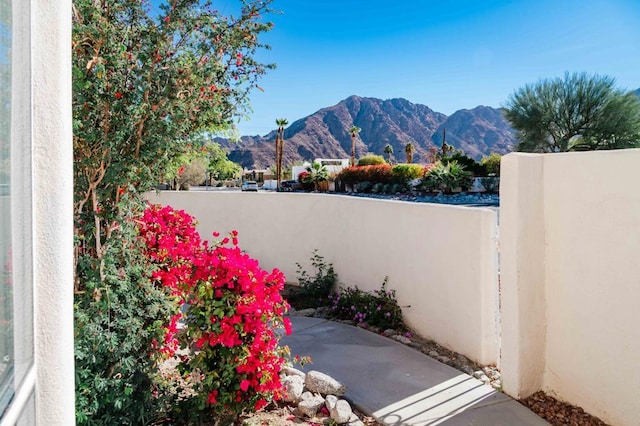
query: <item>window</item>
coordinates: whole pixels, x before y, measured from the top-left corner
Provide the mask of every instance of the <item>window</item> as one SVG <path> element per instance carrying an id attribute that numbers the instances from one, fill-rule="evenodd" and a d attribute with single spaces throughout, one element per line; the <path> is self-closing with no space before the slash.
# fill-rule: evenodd
<path id="1" fill-rule="evenodd" d="M 32 410 L 33 380 L 28 379 L 33 375 L 33 320 L 31 192 L 31 101 L 29 49 L 29 2 L 0 0 L 0 417 L 20 419 L 29 418 Z M 9 406 L 12 412 L 6 416 Z"/>

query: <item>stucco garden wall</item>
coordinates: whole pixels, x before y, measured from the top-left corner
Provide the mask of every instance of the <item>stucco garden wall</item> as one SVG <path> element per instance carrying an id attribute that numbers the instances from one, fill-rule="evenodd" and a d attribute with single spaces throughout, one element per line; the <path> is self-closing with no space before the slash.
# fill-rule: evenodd
<path id="1" fill-rule="evenodd" d="M 640 177 L 640 150 L 619 151 L 543 155 L 511 154 L 503 158 L 502 168 L 500 233 L 501 237 L 502 339 L 502 373 L 505 392 L 515 396 L 524 396 L 542 389 L 574 404 L 614 425 L 640 425 L 640 369 L 636 368 L 640 355 L 640 308 L 640 193 L 637 188 Z"/>
<path id="2" fill-rule="evenodd" d="M 183 209 L 197 218 L 202 237 L 210 237 L 213 231 L 224 233 L 234 230 L 239 231 L 240 246 L 260 261 L 264 269 L 279 268 L 284 272 L 289 282 L 296 282 L 296 262 L 309 271 L 308 261 L 314 249 L 335 267 L 341 283 L 367 290 L 379 289 L 385 277 L 389 276 L 389 288 L 396 290 L 399 303 L 403 306 L 407 322 L 421 334 L 484 364 L 496 364 L 498 355 L 496 213 L 488 209 L 387 201 L 334 195 L 277 193 L 171 192 L 167 191 L 159 194 L 149 194 L 150 201 Z"/>

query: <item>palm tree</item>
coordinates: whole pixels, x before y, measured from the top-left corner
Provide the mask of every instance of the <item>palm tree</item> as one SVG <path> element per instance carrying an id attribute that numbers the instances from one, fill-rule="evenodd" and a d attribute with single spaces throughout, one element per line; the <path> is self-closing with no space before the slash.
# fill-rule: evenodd
<path id="1" fill-rule="evenodd" d="M 276 165 L 277 185 L 277 189 L 279 192 L 281 186 L 282 166 L 284 143 L 284 129 L 288 124 L 288 120 L 284 118 L 276 119 L 276 121 L 278 128 L 276 138 Z"/>
<path id="2" fill-rule="evenodd" d="M 387 158 L 390 165 L 391 163 L 391 157 L 394 151 L 392 146 L 389 144 L 387 144 L 384 148 L 384 152 L 387 156 Z"/>
<path id="3" fill-rule="evenodd" d="M 406 160 L 408 164 L 412 163 L 413 159 L 413 154 L 415 149 L 413 144 L 410 142 L 405 145 Z"/>
<path id="4" fill-rule="evenodd" d="M 361 130 L 360 128 L 354 125 L 349 130 L 350 135 L 352 140 L 351 159 L 350 164 L 351 166 L 355 166 L 355 140 L 358 134 Z"/>

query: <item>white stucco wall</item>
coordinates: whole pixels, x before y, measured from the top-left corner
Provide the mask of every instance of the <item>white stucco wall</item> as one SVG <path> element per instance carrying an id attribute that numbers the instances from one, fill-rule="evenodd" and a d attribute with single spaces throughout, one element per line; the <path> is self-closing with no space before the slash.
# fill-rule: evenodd
<path id="1" fill-rule="evenodd" d="M 542 155 L 512 154 L 503 158 L 503 191 L 501 212 L 503 313 L 503 339 L 502 362 L 505 390 L 510 393 L 524 395 L 541 388 L 569 402 L 576 404 L 610 424 L 621 425 L 640 425 L 640 371 L 635 367 L 640 357 L 640 312 L 638 308 L 640 267 L 640 192 L 636 189 L 640 176 L 640 150 L 619 151 Z M 532 343 L 527 351 L 523 345 L 516 349 L 509 343 L 515 340 L 521 343 L 530 338 Z M 525 187 L 536 188 L 518 195 L 516 190 Z"/>
<path id="2" fill-rule="evenodd" d="M 33 0 L 31 5 L 33 48 L 32 57 L 33 147 L 33 226 L 34 238 L 35 330 L 36 400 L 37 423 L 41 425 L 75 425 L 75 388 L 73 328 L 73 159 L 71 97 L 71 0 Z"/>
<path id="3" fill-rule="evenodd" d="M 385 276 L 389 276 L 389 288 L 396 290 L 400 305 L 412 307 L 403 309 L 407 322 L 421 334 L 484 364 L 497 362 L 497 291 L 496 212 L 486 209 L 388 201 L 323 194 L 188 192 L 163 192 L 149 195 L 150 201 L 183 209 L 197 218 L 202 238 L 209 238 L 214 230 L 223 233 L 236 229 L 239 233 L 240 246 L 259 261 L 265 269 L 280 268 L 291 283 L 296 281 L 296 261 L 309 270 L 308 260 L 314 249 L 334 266 L 342 283 L 366 290 L 379 290 Z"/>

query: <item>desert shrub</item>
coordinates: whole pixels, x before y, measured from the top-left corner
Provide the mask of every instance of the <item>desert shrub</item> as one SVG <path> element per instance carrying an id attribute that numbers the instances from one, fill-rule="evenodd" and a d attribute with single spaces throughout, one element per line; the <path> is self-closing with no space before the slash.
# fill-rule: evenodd
<path id="1" fill-rule="evenodd" d="M 332 294 L 330 298 L 331 302 L 329 313 L 333 318 L 345 320 L 351 320 L 360 325 L 360 323 L 385 329 L 391 328 L 397 330 L 404 330 L 405 328 L 402 318 L 402 310 L 396 299 L 394 290 L 387 290 L 388 277 L 386 277 L 380 289 L 373 292 L 367 292 L 355 287 L 351 287 L 341 288 L 339 293 Z"/>
<path id="2" fill-rule="evenodd" d="M 382 193 L 386 194 L 390 194 L 392 191 L 393 185 L 388 183 L 382 186 Z"/>
<path id="3" fill-rule="evenodd" d="M 350 186 L 353 186 L 360 182 L 368 181 L 373 184 L 381 182 L 382 183 L 387 183 L 391 181 L 392 176 L 391 171 L 392 167 L 386 163 L 382 165 L 362 166 L 349 167 L 342 170 L 338 176 L 344 183 Z"/>
<path id="4" fill-rule="evenodd" d="M 488 193 L 497 193 L 499 192 L 500 180 L 499 176 L 486 176 L 488 177 L 484 177 L 480 178 L 481 183 L 482 185 Z"/>
<path id="5" fill-rule="evenodd" d="M 383 157 L 384 156 L 371 154 L 363 157 L 358 160 L 357 166 L 362 166 L 379 165 L 386 164 L 386 162 Z"/>
<path id="6" fill-rule="evenodd" d="M 207 168 L 208 164 L 206 159 L 202 158 L 196 158 L 181 168 L 181 172 L 177 178 L 177 183 L 180 189 L 188 189 L 192 185 L 200 185 L 206 180 L 207 174 Z"/>
<path id="7" fill-rule="evenodd" d="M 408 191 L 408 186 L 404 184 L 398 183 L 396 183 L 391 186 L 391 193 L 394 194 L 400 193 Z"/>
<path id="8" fill-rule="evenodd" d="M 424 176 L 424 167 L 416 164 L 399 164 L 394 166 L 391 171 L 392 173 L 392 179 L 393 183 L 407 184 L 413 179 L 420 178 Z"/>
<path id="9" fill-rule="evenodd" d="M 377 183 L 371 187 L 371 192 L 375 194 L 380 194 L 384 192 L 384 188 L 385 184 L 381 183 Z"/>
<path id="10" fill-rule="evenodd" d="M 147 209 L 140 223 L 140 234 L 147 247 L 147 255 L 159 268 L 152 274 L 155 280 L 174 294 L 177 306 L 187 306 L 185 313 L 177 312 L 166 327 L 164 339 L 156 345 L 159 352 L 172 355 L 177 348 L 197 349 L 191 356 L 183 357 L 178 367 L 184 377 L 200 377 L 192 382 L 193 394 L 177 402 L 173 408 L 174 420 L 197 422 L 212 418 L 223 424 L 234 421 L 243 411 L 263 408 L 270 400 L 281 398 L 280 369 L 285 361 L 278 347 L 278 338 L 273 327 L 284 326 L 287 333 L 291 331 L 288 321 L 282 317 L 288 306 L 279 293 L 284 288 L 284 277 L 278 269 L 269 273 L 261 269 L 256 261 L 239 249 L 236 232 L 212 246 L 200 240 L 193 218 L 182 211 L 156 205 Z M 185 329 L 178 333 L 177 322 L 184 319 Z"/>
<path id="11" fill-rule="evenodd" d="M 367 181 L 362 181 L 364 182 L 360 182 L 355 185 L 355 190 L 359 193 L 366 193 L 375 192 L 375 188 L 379 185 L 383 185 L 381 184 L 377 184 L 373 185 L 371 182 Z"/>
<path id="12" fill-rule="evenodd" d="M 484 168 L 486 174 L 500 176 L 500 170 L 501 156 L 496 153 L 492 153 L 488 156 L 483 156 L 480 163 Z"/>
<path id="13" fill-rule="evenodd" d="M 438 162 L 429 170 L 428 174 L 424 177 L 421 189 L 427 191 L 441 191 L 445 193 L 450 193 L 458 188 L 464 191 L 468 190 L 472 185 L 473 181 L 471 173 L 467 172 L 463 166 L 459 165 L 455 160 L 448 163 Z"/>
<path id="14" fill-rule="evenodd" d="M 171 302 L 169 292 L 152 281 L 151 277 L 154 267 L 144 253 L 144 248 L 136 234 L 136 227 L 132 220 L 122 220 L 114 230 L 112 236 L 103 247 L 104 253 L 101 260 L 88 254 L 79 254 L 76 279 L 83 283 L 83 291 L 75 294 L 75 324 L 76 418 L 78 424 L 149 424 L 163 407 L 163 401 L 152 396 L 156 366 L 161 354 L 151 350 L 155 341 L 163 341 L 165 334 L 164 326 L 170 317 L 177 312 L 177 307 Z M 131 216 L 138 216 L 134 211 L 122 211 Z"/>
<path id="15" fill-rule="evenodd" d="M 316 270 L 312 274 L 304 270 L 301 265 L 297 262 L 297 278 L 299 285 L 299 289 L 293 291 L 289 294 L 288 299 L 289 303 L 297 309 L 322 306 L 327 304 L 331 293 L 338 283 L 338 276 L 334 269 L 332 264 L 325 261 L 324 257 L 318 254 L 317 250 L 314 250 L 310 260 L 312 267 Z"/>
<path id="16" fill-rule="evenodd" d="M 447 164 L 455 162 L 459 165 L 464 167 L 464 169 L 472 174 L 472 176 L 482 176 L 486 174 L 486 170 L 481 164 L 477 162 L 472 158 L 468 156 L 461 150 L 457 150 L 452 154 L 448 155 L 442 158 L 441 161 L 443 164 Z"/>

